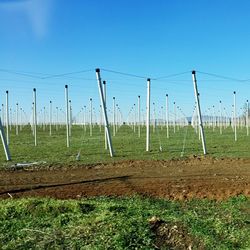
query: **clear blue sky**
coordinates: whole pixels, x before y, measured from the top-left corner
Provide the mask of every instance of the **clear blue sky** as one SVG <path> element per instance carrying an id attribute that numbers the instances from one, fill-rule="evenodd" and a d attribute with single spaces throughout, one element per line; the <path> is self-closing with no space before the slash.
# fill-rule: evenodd
<path id="1" fill-rule="evenodd" d="M 207 72 L 239 79 L 250 79 L 250 1 L 246 0 L 189 0 L 157 0 L 153 1 L 147 0 L 107 0 L 103 1 L 87 0 L 79 1 L 57 0 L 31 0 L 24 1 L 0 0 L 0 68 L 22 73 L 27 72 L 35 72 L 47 74 L 58 74 L 87 69 L 93 69 L 93 71 L 66 76 L 43 79 L 29 77 L 0 71 L 1 103 L 4 103 L 5 90 L 10 90 L 10 102 L 12 106 L 17 102 L 29 113 L 32 100 L 32 89 L 36 86 L 38 93 L 38 107 L 48 106 L 49 100 L 53 101 L 54 106 L 64 107 L 64 85 L 68 84 L 74 110 L 76 114 L 84 105 L 88 105 L 88 99 L 92 96 L 96 109 L 99 104 L 99 99 L 94 69 L 98 67 L 154 78 L 189 71 L 189 73 L 159 81 L 152 81 L 152 101 L 159 107 L 165 104 L 165 94 L 169 93 L 170 103 L 176 101 L 187 115 L 191 115 L 194 103 L 194 98 L 191 74 L 192 69 L 203 72 Z M 229 112 L 232 101 L 232 91 L 237 90 L 238 107 L 242 107 L 246 99 L 250 99 L 250 82 L 241 82 L 224 79 L 197 73 L 201 102 L 203 111 L 214 105 L 218 105 L 220 98 Z M 109 106 L 114 95 L 125 115 L 130 108 L 135 102 L 138 94 L 142 96 L 142 108 L 145 109 L 146 81 L 142 79 L 119 75 L 102 71 L 103 79 L 107 80 L 108 86 Z"/>

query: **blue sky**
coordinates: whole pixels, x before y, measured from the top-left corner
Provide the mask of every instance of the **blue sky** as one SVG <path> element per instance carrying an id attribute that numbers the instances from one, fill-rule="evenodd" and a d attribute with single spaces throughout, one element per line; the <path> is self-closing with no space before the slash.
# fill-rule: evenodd
<path id="1" fill-rule="evenodd" d="M 64 107 L 64 85 L 68 84 L 74 112 L 77 113 L 84 104 L 88 106 L 89 98 L 93 98 L 96 109 L 100 105 L 94 69 L 98 67 L 142 76 L 155 78 L 177 73 L 189 72 L 181 75 L 156 81 L 152 80 L 152 102 L 156 103 L 157 108 L 165 105 L 165 94 L 169 93 L 170 107 L 174 100 L 188 116 L 192 114 L 194 99 L 191 70 L 195 69 L 202 72 L 207 72 L 239 79 L 250 79 L 250 2 L 246 0 L 196 0 L 177 0 L 173 1 L 167 0 L 137 0 L 115 0 L 86 0 L 80 1 L 50 0 L 0 1 L 0 53 L 1 57 L 0 66 L 1 103 L 4 103 L 5 90 L 10 90 L 10 102 L 13 107 L 17 101 L 28 113 L 31 109 L 32 97 L 32 88 L 37 87 L 39 109 L 49 105 L 49 100 L 53 101 L 53 106 Z M 204 112 L 213 105 L 219 106 L 220 99 L 229 114 L 233 98 L 232 91 L 237 90 L 238 107 L 243 106 L 246 99 L 250 99 L 250 81 L 235 81 L 197 73 L 202 108 Z M 142 95 L 142 107 L 145 111 L 146 87 L 146 80 L 102 71 L 102 78 L 107 80 L 108 101 L 110 106 L 114 95 L 125 115 L 137 99 L 137 95 Z M 92 68 L 92 71 L 65 76 L 42 79 L 15 74 L 17 73 L 32 72 L 50 75 L 79 71 Z M 12 74 L 3 70 L 12 70 Z"/>

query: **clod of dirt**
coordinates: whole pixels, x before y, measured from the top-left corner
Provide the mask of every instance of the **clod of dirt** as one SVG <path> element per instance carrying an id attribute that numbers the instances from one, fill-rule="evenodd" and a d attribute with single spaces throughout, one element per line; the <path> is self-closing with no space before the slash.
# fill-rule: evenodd
<path id="1" fill-rule="evenodd" d="M 181 222 L 166 222 L 155 216 L 151 217 L 149 221 L 151 229 L 155 236 L 155 244 L 156 248 L 161 249 L 167 249 L 180 250 L 185 249 L 192 250 L 193 248 L 198 249 L 204 249 L 204 248 L 203 244 L 196 239 L 191 235 L 188 233 L 187 229 L 183 226 Z"/>

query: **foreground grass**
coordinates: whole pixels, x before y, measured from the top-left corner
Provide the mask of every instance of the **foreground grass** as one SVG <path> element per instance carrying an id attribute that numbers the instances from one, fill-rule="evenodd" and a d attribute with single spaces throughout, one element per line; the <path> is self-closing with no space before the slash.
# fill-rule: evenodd
<path id="1" fill-rule="evenodd" d="M 38 145 L 34 148 L 34 139 L 32 135 L 30 127 L 26 126 L 20 131 L 18 136 L 14 134 L 16 129 L 12 128 L 10 136 L 10 149 L 12 157 L 12 163 L 44 161 L 48 164 L 61 164 L 72 165 L 116 161 L 132 159 L 149 160 L 156 160 L 186 157 L 203 154 L 202 147 L 197 134 L 191 126 L 183 128 L 176 128 L 175 134 L 170 127 L 170 138 L 166 138 L 166 128 L 158 126 L 154 133 L 152 127 L 151 140 L 151 152 L 145 152 L 146 133 L 144 127 L 141 128 L 141 138 L 138 137 L 138 131 L 134 132 L 131 127 L 124 125 L 119 128 L 117 135 L 112 137 L 115 154 L 115 158 L 110 158 L 109 153 L 104 147 L 104 131 L 97 126 L 94 127 L 92 136 L 89 135 L 89 128 L 84 129 L 82 126 L 72 126 L 72 135 L 70 139 L 71 144 L 70 148 L 66 148 L 66 135 L 65 128 L 61 127 L 57 132 L 53 126 L 52 136 L 49 135 L 48 127 L 44 132 L 42 128 L 38 128 L 37 139 Z M 239 128 L 238 133 L 238 141 L 234 142 L 234 135 L 231 128 L 223 129 L 223 134 L 221 135 L 218 127 L 214 132 L 211 127 L 205 129 L 207 145 L 207 149 L 210 156 L 215 157 L 239 157 L 250 158 L 250 153 L 249 148 L 250 136 L 246 137 L 246 128 Z M 0 146 L 0 166 L 6 165 L 5 157 L 2 146 Z M 76 156 L 80 151 L 80 160 L 76 162 Z"/>
<path id="2" fill-rule="evenodd" d="M 34 248 L 39 249 L 155 249 L 155 237 L 151 229 L 148 221 L 152 216 L 156 216 L 167 222 L 180 222 L 186 227 L 189 233 L 205 246 L 205 249 L 250 249 L 250 229 L 249 225 L 250 221 L 250 199 L 243 196 L 241 196 L 220 202 L 205 200 L 196 200 L 184 202 L 170 201 L 158 199 L 143 199 L 139 197 L 127 198 L 105 198 L 105 197 L 86 199 L 65 201 L 61 200 L 33 198 L 25 199 L 15 199 L 1 200 L 0 205 L 0 249 L 30 249 Z"/>

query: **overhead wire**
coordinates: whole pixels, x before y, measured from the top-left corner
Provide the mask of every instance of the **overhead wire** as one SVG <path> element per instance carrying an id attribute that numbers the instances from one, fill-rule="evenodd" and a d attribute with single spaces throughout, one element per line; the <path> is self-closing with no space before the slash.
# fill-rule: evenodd
<path id="1" fill-rule="evenodd" d="M 34 83 L 39 85 L 43 83 L 43 85 L 58 84 L 58 82 L 53 83 L 45 82 L 42 80 L 53 78 L 58 78 L 62 77 L 63 78 L 72 77 L 71 75 L 89 72 L 93 70 L 94 72 L 94 69 L 89 69 L 69 72 L 58 74 L 39 73 L 35 72 L 19 71 L 15 70 L 3 69 L 1 67 L 0 71 L 3 72 L 19 75 L 27 77 L 31 77 L 36 79 L 40 81 L 41 80 L 43 82 L 38 82 Z M 187 82 L 190 80 L 178 79 L 173 79 L 165 81 L 164 79 L 168 79 L 168 78 L 180 76 L 192 72 L 190 71 L 184 71 L 186 72 L 175 73 L 177 74 L 172 74 L 160 77 L 152 78 L 150 79 L 155 80 L 161 82 L 166 82 L 167 84 L 174 85 L 181 85 L 183 84 L 178 82 L 182 81 L 183 82 Z M 239 82 L 245 82 L 250 81 L 250 79 L 242 79 L 234 78 L 222 75 L 200 71 L 195 71 L 201 74 L 210 76 L 218 78 L 223 80 L 227 80 Z M 147 77 L 145 76 L 117 71 L 109 69 L 104 68 L 100 68 L 104 71 L 121 75 L 126 76 L 133 77 L 141 79 L 146 79 Z M 84 81 L 82 80 L 91 81 L 96 79 L 84 78 L 79 77 L 79 79 L 77 78 L 79 80 Z M 156 84 L 157 88 L 155 91 L 165 90 L 165 88 L 161 88 L 157 85 Z M 83 86 L 79 84 L 74 83 L 73 82 L 72 87 Z M 131 84 L 126 82 L 126 85 L 140 86 L 136 83 Z M 208 80 L 210 79 L 202 79 L 202 81 L 215 81 L 214 79 Z M 3 79 L 1 80 L 8 81 L 17 81 L 19 80 Z M 116 82 L 119 80 L 111 80 L 111 84 Z M 128 93 L 133 91 L 126 91 Z M 115 88 L 111 89 L 116 91 Z M 46 90 L 40 90 L 46 92 Z"/>
<path id="2" fill-rule="evenodd" d="M 3 72 L 11 74 L 24 76 L 42 80 L 47 79 L 61 77 L 67 77 L 70 75 L 78 74 L 82 73 L 91 72 L 89 71 L 94 71 L 94 69 L 86 69 L 78 71 L 75 71 L 58 74 L 53 74 L 37 72 L 30 72 L 24 71 L 12 70 L 0 68 L 0 72 Z M 83 78 L 79 78 L 80 81 Z M 92 80 L 94 79 L 90 79 L 88 80 Z M 77 77 L 76 79 L 78 79 Z"/>
<path id="3" fill-rule="evenodd" d="M 39 79 L 46 79 L 59 77 L 63 77 L 67 76 L 72 75 L 89 72 L 95 70 L 93 68 L 89 69 L 85 69 L 76 71 L 66 72 L 58 74 L 54 74 L 37 72 L 23 71 L 19 70 L 15 70 L 0 68 L 0 71 L 12 74 L 20 75 Z M 135 74 L 117 71 L 111 69 L 101 68 L 101 70 L 108 72 L 126 76 L 144 79 L 150 78 L 153 80 L 158 80 L 165 79 L 182 75 L 189 73 L 191 73 L 191 71 L 186 71 L 178 73 L 166 75 L 166 76 L 155 77 L 151 77 Z M 222 79 L 227 80 L 242 82 L 250 81 L 250 79 L 243 79 L 235 78 L 228 76 L 212 73 L 196 70 L 196 72 L 202 74 Z"/>
<path id="4" fill-rule="evenodd" d="M 150 77 L 148 77 L 139 75 L 128 73 L 121 72 L 113 70 L 101 68 L 101 70 L 112 73 L 122 75 L 133 77 L 142 79 L 146 79 Z"/>
<path id="5" fill-rule="evenodd" d="M 219 78 L 232 81 L 241 82 L 245 82 L 250 81 L 250 79 L 242 79 L 234 78 L 227 76 L 217 74 L 213 73 L 211 73 L 200 71 L 195 71 L 197 72 L 201 74 L 202 74 L 215 77 L 218 78 Z"/>
<path id="6" fill-rule="evenodd" d="M 51 75 L 41 78 L 44 79 L 59 77 L 66 76 L 76 74 L 89 72 L 93 70 L 94 69 L 86 69 L 88 70 L 83 70 L 70 72 L 58 74 Z"/>
<path id="7" fill-rule="evenodd" d="M 156 80 L 165 79 L 177 76 L 183 75 L 189 73 L 191 73 L 191 71 L 184 71 L 186 72 L 182 72 L 168 75 L 160 77 L 154 78 L 152 79 Z"/>

